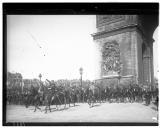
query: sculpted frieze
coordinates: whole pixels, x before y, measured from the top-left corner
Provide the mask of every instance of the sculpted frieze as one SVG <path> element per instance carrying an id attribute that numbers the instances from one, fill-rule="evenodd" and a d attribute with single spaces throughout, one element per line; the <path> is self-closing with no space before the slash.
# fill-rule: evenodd
<path id="1" fill-rule="evenodd" d="M 107 42 L 103 45 L 102 52 L 102 67 L 105 72 L 109 72 L 111 71 L 116 72 L 120 72 L 121 67 L 120 56 L 120 51 L 119 44 L 115 41 L 111 41 L 113 42 Z"/>

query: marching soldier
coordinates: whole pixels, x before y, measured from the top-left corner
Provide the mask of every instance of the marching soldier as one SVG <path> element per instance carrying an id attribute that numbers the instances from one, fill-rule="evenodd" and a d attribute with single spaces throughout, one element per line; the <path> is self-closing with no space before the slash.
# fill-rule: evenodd
<path id="1" fill-rule="evenodd" d="M 149 91 L 148 88 L 145 92 L 145 99 L 146 105 L 149 105 L 151 100 L 151 96 Z"/>

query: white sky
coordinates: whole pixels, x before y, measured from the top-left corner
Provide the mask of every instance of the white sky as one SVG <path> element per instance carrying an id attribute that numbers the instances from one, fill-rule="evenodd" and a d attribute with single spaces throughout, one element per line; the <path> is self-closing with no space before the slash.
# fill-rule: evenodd
<path id="1" fill-rule="evenodd" d="M 28 16 L 20 15 L 11 15 L 7 17 L 7 39 L 8 47 L 7 45 L 8 51 L 8 71 L 15 72 L 19 72 L 23 74 L 23 78 L 37 78 L 40 72 L 44 78 L 53 79 L 76 79 L 80 77 L 79 72 L 79 68 L 83 66 L 84 72 L 84 79 L 93 79 L 96 77 L 95 70 L 96 69 L 95 44 L 91 35 L 93 33 L 96 31 L 96 21 L 94 15 L 53 15 L 43 16 L 37 15 L 33 16 L 29 15 Z"/>
<path id="2" fill-rule="evenodd" d="M 98 76 L 97 71 L 98 67 L 97 56 L 98 52 L 96 50 L 96 45 L 92 38 L 91 34 L 96 32 L 96 15 L 47 15 L 49 16 L 43 15 L 44 16 L 36 15 L 8 15 L 7 18 L 7 33 L 8 63 L 7 68 L 8 66 L 8 71 L 13 72 L 18 72 L 23 74 L 23 78 L 38 78 L 39 73 L 42 73 L 43 79 L 55 79 L 53 80 L 60 79 L 80 79 L 79 71 L 79 67 L 83 67 L 84 71 L 83 78 L 86 79 L 96 79 Z M 155 70 L 157 73 L 157 67 L 158 67 L 156 59 L 154 59 L 155 63 Z M 155 37 L 158 35 L 155 31 Z M 154 55 L 157 56 L 154 51 Z"/>
<path id="3" fill-rule="evenodd" d="M 160 75 L 159 69 L 160 67 L 159 66 L 160 62 L 159 64 L 159 59 L 160 51 L 158 50 L 160 47 L 159 38 L 159 34 L 158 36 L 159 32 L 159 27 L 157 27 L 153 34 L 153 38 L 155 41 L 153 44 L 153 53 L 154 59 L 153 57 L 154 69 L 154 74 L 158 79 Z"/>

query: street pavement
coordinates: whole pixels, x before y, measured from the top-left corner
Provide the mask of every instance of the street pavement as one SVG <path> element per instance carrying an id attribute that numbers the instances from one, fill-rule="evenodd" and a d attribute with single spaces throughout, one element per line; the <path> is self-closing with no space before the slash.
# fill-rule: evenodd
<path id="1" fill-rule="evenodd" d="M 69 108 L 68 104 L 66 109 L 64 109 L 64 105 L 63 105 L 58 109 L 60 110 L 56 110 L 56 106 L 53 105 L 51 106 L 52 110 L 51 112 L 45 113 L 44 108 L 46 107 L 42 106 L 41 105 L 42 111 L 38 110 L 34 113 L 34 107 L 32 106 L 28 107 L 30 108 L 25 108 L 25 106 L 17 105 L 7 105 L 6 108 L 7 106 L 6 112 L 7 110 L 6 117 L 6 121 L 9 122 L 133 122 L 131 123 L 136 122 L 153 123 L 157 122 L 158 114 L 153 104 L 147 106 L 143 103 L 111 103 L 105 102 L 107 103 L 96 103 L 91 109 L 87 103 L 77 103 L 75 107 L 74 106 L 70 107 Z"/>

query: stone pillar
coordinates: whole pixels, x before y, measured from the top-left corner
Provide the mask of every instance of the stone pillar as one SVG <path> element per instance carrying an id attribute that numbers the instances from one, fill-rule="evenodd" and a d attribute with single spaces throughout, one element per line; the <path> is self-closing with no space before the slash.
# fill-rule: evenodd
<path id="1" fill-rule="evenodd" d="M 144 45 L 143 54 L 143 76 L 144 74 L 143 78 L 143 82 L 144 84 L 148 84 L 150 81 L 150 55 L 149 51 L 150 53 L 148 46 L 147 47 L 145 43 Z"/>
<path id="2" fill-rule="evenodd" d="M 154 77 L 153 61 L 153 44 L 151 40 L 149 44 L 149 41 L 147 44 L 146 42 L 142 45 L 144 45 L 143 50 L 143 75 L 144 73 L 143 79 L 143 83 L 146 85 L 153 85 Z"/>

